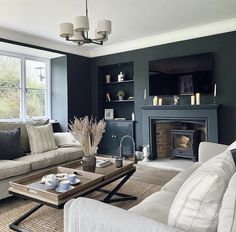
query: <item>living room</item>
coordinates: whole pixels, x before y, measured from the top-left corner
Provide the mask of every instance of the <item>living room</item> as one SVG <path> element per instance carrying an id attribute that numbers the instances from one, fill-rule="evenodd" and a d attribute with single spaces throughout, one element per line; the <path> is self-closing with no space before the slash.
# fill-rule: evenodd
<path id="1" fill-rule="evenodd" d="M 1 90 L 0 119 L 0 130 L 4 132 L 14 130 L 23 143 L 24 152 L 32 154 L 15 158 L 1 158 L 0 163 L 0 231 L 20 231 L 21 226 L 29 231 L 80 231 L 207 231 L 211 224 L 212 231 L 236 231 L 236 221 L 235 216 L 224 218 L 225 206 L 229 212 L 236 203 L 235 196 L 226 192 L 235 188 L 234 167 L 230 166 L 235 157 L 235 144 L 227 148 L 236 139 L 236 107 L 234 87 L 236 83 L 236 2 L 232 0 L 220 1 L 153 1 L 146 2 L 124 1 L 108 1 L 77 0 L 60 2 L 53 0 L 47 1 L 47 5 L 26 0 L 12 3 L 4 0 L 1 5 L 0 28 L 0 86 Z M 176 213 L 181 202 L 190 200 L 179 196 L 185 196 L 187 183 L 198 183 L 197 177 L 204 174 L 194 175 L 210 167 L 214 172 L 217 166 L 207 166 L 209 160 L 222 152 L 228 155 L 226 174 L 222 174 L 211 196 L 221 188 L 223 193 L 215 199 L 218 203 L 211 222 L 203 220 L 206 210 L 200 209 L 199 221 L 192 219 L 192 212 L 182 211 L 184 216 L 178 219 Z M 94 178 L 85 186 L 79 172 L 71 173 L 67 170 L 77 167 L 85 151 L 77 144 L 79 140 L 71 127 L 76 121 L 74 117 L 78 118 L 77 124 L 91 123 L 90 118 L 106 121 L 105 130 L 100 123 L 102 138 L 95 153 L 100 154 L 111 160 L 114 170 L 97 168 L 94 174 L 85 174 L 86 178 Z M 60 168 L 59 172 L 77 175 L 78 184 L 70 187 L 71 196 L 61 194 L 61 198 L 54 201 L 54 194 L 37 196 L 31 192 L 22 193 L 21 183 L 30 181 L 41 172 L 51 172 L 53 168 Z M 48 126 L 54 143 L 51 149 L 31 148 L 39 141 L 34 139 L 35 127 Z M 70 37 L 70 24 L 60 24 L 64 22 L 73 22 L 74 17 L 87 14 L 89 18 L 89 30 L 81 28 L 73 32 L 75 37 Z M 44 205 L 21 222 L 12 223 L 34 206 L 36 201 Z M 6 79 L 6 73 L 17 73 L 17 82 L 12 84 L 14 78 Z M 223 206 L 230 194 L 232 205 Z M 78 41 L 74 34 L 79 32 L 82 36 Z M 0 156 L 5 150 L 3 142 L 1 146 Z M 162 81 L 169 71 L 168 82 Z M 96 29 L 96 22 L 102 18 L 107 18 L 99 23 Z M 15 162 L 21 162 L 21 166 L 14 166 Z M 99 32 L 100 27 L 105 27 L 105 31 Z M 133 164 L 133 158 L 138 160 L 137 164 Z M 124 177 L 122 184 L 116 183 Z M 83 192 L 76 191 L 83 186 Z M 80 197 L 74 202 L 70 199 Z M 125 159 L 119 159 L 121 153 Z M 9 191 L 14 196 L 9 198 Z M 161 80 L 157 85 L 157 77 Z M 36 122 L 34 126 L 27 124 Z M 15 147 L 12 143 L 7 147 Z M 231 230 L 227 226 L 232 223 Z M 207 225 L 202 227 L 196 224 Z M 118 217 L 118 223 L 114 215 Z M 193 227 L 187 227 L 192 223 Z"/>

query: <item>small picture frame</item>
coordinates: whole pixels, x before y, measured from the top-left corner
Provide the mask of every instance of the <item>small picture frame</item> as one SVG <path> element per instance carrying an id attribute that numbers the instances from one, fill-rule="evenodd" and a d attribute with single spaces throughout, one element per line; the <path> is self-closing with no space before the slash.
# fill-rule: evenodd
<path id="1" fill-rule="evenodd" d="M 114 109 L 105 109 L 104 116 L 105 120 L 113 120 L 114 118 Z"/>
<path id="2" fill-rule="evenodd" d="M 193 80 L 192 75 L 184 75 L 180 77 L 180 94 L 183 95 L 193 95 L 194 92 L 193 87 Z"/>

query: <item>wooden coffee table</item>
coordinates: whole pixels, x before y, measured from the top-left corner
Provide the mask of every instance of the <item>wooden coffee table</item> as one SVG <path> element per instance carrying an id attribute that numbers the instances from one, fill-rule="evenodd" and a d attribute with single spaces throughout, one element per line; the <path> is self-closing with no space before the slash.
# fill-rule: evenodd
<path id="1" fill-rule="evenodd" d="M 40 203 L 23 215 L 11 224 L 10 227 L 12 230 L 19 231 L 27 231 L 19 226 L 19 224 L 37 210 L 44 205 L 47 205 L 56 208 L 62 208 L 67 201 L 74 198 L 85 196 L 95 191 L 99 191 L 107 194 L 105 198 L 102 201 L 106 203 L 119 202 L 117 201 L 136 200 L 137 197 L 117 192 L 134 173 L 136 169 L 131 161 L 124 161 L 122 168 L 116 168 L 114 164 L 114 159 L 111 159 L 112 164 L 106 167 L 102 168 L 96 168 L 95 173 L 87 172 L 83 171 L 81 165 L 81 160 L 71 162 L 65 165 L 35 174 L 24 177 L 14 181 L 10 183 L 9 193 L 22 198 L 34 201 Z M 41 184 L 40 181 L 43 176 L 54 173 L 52 174 L 65 173 L 69 174 L 73 173 L 76 174 L 80 181 L 79 185 L 74 185 L 74 188 L 63 193 L 56 192 L 55 190 L 46 190 L 45 184 Z M 118 182 L 114 189 L 110 191 L 103 189 L 103 187 L 118 180 Z M 98 157 L 97 157 L 97 159 L 103 159 Z"/>

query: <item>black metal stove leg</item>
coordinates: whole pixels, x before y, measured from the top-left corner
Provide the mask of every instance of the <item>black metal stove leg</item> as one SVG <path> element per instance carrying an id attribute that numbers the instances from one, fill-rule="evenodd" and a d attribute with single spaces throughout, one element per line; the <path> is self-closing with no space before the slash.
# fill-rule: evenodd
<path id="1" fill-rule="evenodd" d="M 12 223 L 9 225 L 10 229 L 11 229 L 18 232 L 27 232 L 29 231 L 25 229 L 20 227 L 19 224 L 27 218 L 32 214 L 37 211 L 37 210 L 43 206 L 43 204 L 38 204 L 35 206 L 30 210 L 17 219 Z"/>

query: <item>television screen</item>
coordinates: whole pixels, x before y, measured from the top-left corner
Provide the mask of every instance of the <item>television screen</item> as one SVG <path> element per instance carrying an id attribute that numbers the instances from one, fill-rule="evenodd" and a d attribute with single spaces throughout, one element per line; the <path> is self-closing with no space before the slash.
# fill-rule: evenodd
<path id="1" fill-rule="evenodd" d="M 208 94 L 212 93 L 213 89 L 213 53 L 208 53 L 204 54 L 201 54 L 175 58 L 153 61 L 149 62 L 149 96 L 182 95 L 191 95 L 195 93 L 199 93 Z"/>

